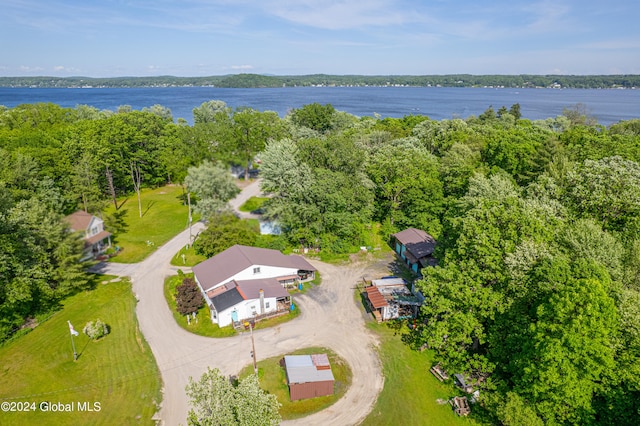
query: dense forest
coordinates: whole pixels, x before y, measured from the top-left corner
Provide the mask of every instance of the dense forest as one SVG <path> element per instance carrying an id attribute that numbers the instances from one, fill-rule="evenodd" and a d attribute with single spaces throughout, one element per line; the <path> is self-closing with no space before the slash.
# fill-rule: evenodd
<path id="1" fill-rule="evenodd" d="M 498 87 L 521 88 L 588 88 L 592 89 L 615 88 L 640 88 L 640 75 L 478 75 L 462 74 L 440 75 L 395 75 L 381 76 L 359 75 L 326 75 L 322 74 L 295 76 L 281 76 L 250 74 L 230 75 L 199 77 L 182 77 L 168 76 L 146 77 L 93 78 L 85 77 L 0 77 L 0 87 L 37 87 L 41 88 L 62 87 L 66 88 L 89 87 L 157 87 L 180 86 L 212 86 L 224 88 L 269 88 L 311 86 L 407 86 L 426 87 L 431 86 L 454 87 Z"/>
<path id="2" fill-rule="evenodd" d="M 407 344 L 433 349 L 437 361 L 451 372 L 463 372 L 479 390 L 488 421 L 509 425 L 570 424 L 638 424 L 640 410 L 640 118 L 602 127 L 577 106 L 556 117 L 535 121 L 520 118 L 520 105 L 488 109 L 477 117 L 436 121 L 420 115 L 397 118 L 355 117 L 327 105 L 309 104 L 285 116 L 245 108 L 231 109 L 222 101 L 209 101 L 194 109 L 194 126 L 173 122 L 171 111 L 159 105 L 137 112 L 123 106 L 116 111 L 100 111 L 91 107 L 63 108 L 53 104 L 27 104 L 0 110 L 0 340 L 8 337 L 28 319 L 51 309 L 67 295 L 88 285 L 78 259 L 81 243 L 66 231 L 62 217 L 79 208 L 98 214 L 118 196 L 134 192 L 137 182 L 150 187 L 171 183 L 192 186 L 211 216 L 223 208 L 219 202 L 203 203 L 205 190 L 218 191 L 224 187 L 228 199 L 234 191 L 223 177 L 207 189 L 206 173 L 215 176 L 233 164 L 260 170 L 264 190 L 272 195 L 263 207 L 266 215 L 278 221 L 284 233 L 272 245 L 313 248 L 330 253 L 346 253 L 371 244 L 373 233 L 386 240 L 390 234 L 409 226 L 424 229 L 437 239 L 438 266 L 426 268 L 417 285 L 426 297 L 417 326 L 407 338 Z"/>

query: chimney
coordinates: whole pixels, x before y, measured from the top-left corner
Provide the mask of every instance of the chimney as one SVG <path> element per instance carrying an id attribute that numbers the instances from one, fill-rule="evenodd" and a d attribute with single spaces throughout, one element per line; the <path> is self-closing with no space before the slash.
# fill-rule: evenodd
<path id="1" fill-rule="evenodd" d="M 259 291 L 260 303 L 260 314 L 264 314 L 265 308 L 264 296 L 264 292 L 263 289 L 260 289 Z"/>

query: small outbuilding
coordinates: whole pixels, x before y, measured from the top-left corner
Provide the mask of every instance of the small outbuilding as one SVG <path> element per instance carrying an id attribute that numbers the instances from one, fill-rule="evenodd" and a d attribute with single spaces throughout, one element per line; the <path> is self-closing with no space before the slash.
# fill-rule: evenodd
<path id="1" fill-rule="evenodd" d="M 284 361 L 291 401 L 330 395 L 334 394 L 334 384 L 335 380 L 331 368 L 327 354 L 315 354 L 313 355 L 289 355 L 284 357 Z"/>
<path id="2" fill-rule="evenodd" d="M 436 246 L 436 242 L 434 238 L 423 230 L 413 228 L 409 228 L 392 235 L 394 242 L 394 250 L 413 272 L 420 275 L 420 269 L 429 266 L 434 266 L 437 262 L 433 255 Z"/>
<path id="3" fill-rule="evenodd" d="M 425 299 L 419 291 L 414 292 L 408 288 L 403 278 L 387 277 L 385 278 L 371 281 L 371 284 L 364 289 L 369 307 L 374 316 L 378 322 L 396 319 L 415 318 L 418 312 L 419 307 Z"/>

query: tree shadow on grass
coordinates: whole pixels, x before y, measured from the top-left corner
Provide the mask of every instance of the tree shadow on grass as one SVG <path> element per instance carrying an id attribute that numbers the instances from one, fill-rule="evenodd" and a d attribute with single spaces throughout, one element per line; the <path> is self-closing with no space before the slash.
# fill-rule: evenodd
<path id="1" fill-rule="evenodd" d="M 121 210 L 119 209 L 123 207 L 126 202 L 127 202 L 129 198 L 128 197 L 124 199 L 120 205 L 116 205 L 115 208 L 116 206 L 116 211 Z"/>
<path id="2" fill-rule="evenodd" d="M 156 201 L 152 200 L 147 204 L 147 205 L 143 213 L 142 214 L 143 217 L 147 214 L 153 205 L 155 205 Z"/>

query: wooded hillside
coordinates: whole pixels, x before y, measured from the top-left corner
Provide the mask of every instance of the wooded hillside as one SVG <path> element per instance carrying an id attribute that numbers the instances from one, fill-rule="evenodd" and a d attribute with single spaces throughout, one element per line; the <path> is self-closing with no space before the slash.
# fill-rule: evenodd
<path id="1" fill-rule="evenodd" d="M 468 87 L 508 87 L 513 88 L 536 87 L 589 88 L 593 89 L 610 88 L 640 88 L 640 75 L 478 75 L 462 74 L 440 75 L 382 75 L 378 76 L 364 75 L 328 75 L 322 74 L 291 76 L 281 76 L 250 74 L 229 75 L 198 77 L 182 77 L 170 76 L 99 78 L 81 77 L 0 77 L 0 87 L 157 87 L 180 86 L 211 86 L 227 88 L 269 88 L 304 86 L 385 86 L 394 85 L 417 86 Z"/>

